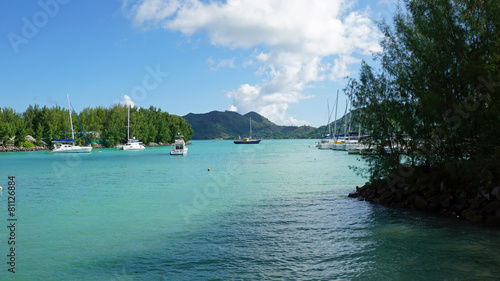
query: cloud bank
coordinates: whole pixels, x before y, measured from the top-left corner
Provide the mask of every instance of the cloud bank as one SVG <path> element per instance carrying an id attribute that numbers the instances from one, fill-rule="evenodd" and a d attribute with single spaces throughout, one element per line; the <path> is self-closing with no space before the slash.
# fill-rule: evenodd
<path id="1" fill-rule="evenodd" d="M 343 0 L 291 0 L 229 0 L 222 2 L 191 0 L 182 1 L 174 0 L 124 0 L 123 7 L 130 15 L 135 25 L 144 28 L 161 28 L 180 32 L 188 37 L 198 33 L 206 33 L 212 45 L 232 49 L 245 49 L 254 51 L 242 66 L 257 68 L 255 74 L 262 77 L 262 81 L 254 85 L 244 84 L 226 94 L 232 100 L 231 109 L 237 109 L 243 113 L 253 110 L 280 124 L 302 125 L 308 123 L 287 116 L 286 112 L 290 105 L 312 97 L 302 94 L 304 90 L 321 81 L 328 80 L 337 81 L 350 74 L 352 65 L 360 61 L 359 56 L 381 51 L 379 44 L 380 34 L 376 26 L 369 18 L 366 12 L 352 10 L 353 1 Z M 220 67 L 236 67 L 233 60 L 221 60 L 218 65 L 211 56 L 207 61 L 214 72 Z"/>

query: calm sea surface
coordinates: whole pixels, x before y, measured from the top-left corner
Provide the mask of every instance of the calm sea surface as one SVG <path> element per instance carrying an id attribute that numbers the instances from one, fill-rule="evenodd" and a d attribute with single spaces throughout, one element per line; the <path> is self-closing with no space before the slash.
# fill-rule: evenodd
<path id="1" fill-rule="evenodd" d="M 404 210 L 394 210 L 349 198 L 347 194 L 366 181 L 349 169 L 350 165 L 363 165 L 356 156 L 336 151 L 324 151 L 308 147 L 314 140 L 264 140 L 258 145 L 235 145 L 230 141 L 193 141 L 187 156 L 169 156 L 169 147 L 148 147 L 145 151 L 131 152 L 112 149 L 96 149 L 89 155 L 54 155 L 44 152 L 0 153 L 0 185 L 3 189 L 0 199 L 0 280 L 500 280 L 500 231 L 471 226 L 457 221 Z M 9 174 L 16 176 L 15 229 L 15 275 L 9 272 L 10 237 L 7 187 Z"/>

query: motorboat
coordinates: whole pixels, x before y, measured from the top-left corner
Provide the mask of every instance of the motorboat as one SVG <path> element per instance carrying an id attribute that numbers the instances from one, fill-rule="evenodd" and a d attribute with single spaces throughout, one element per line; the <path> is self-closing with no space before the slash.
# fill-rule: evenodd
<path id="1" fill-rule="evenodd" d="M 183 155 L 187 154 L 188 150 L 188 149 L 184 140 L 184 136 L 179 133 L 178 133 L 173 144 L 171 146 L 171 150 L 170 154 L 173 155 Z"/>

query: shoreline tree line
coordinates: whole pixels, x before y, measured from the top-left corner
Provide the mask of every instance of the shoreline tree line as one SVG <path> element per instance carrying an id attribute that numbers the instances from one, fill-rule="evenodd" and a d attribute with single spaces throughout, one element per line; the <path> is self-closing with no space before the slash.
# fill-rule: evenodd
<path id="1" fill-rule="evenodd" d="M 0 114 L 0 139 L 4 145 L 11 144 L 18 146 L 33 146 L 25 140 L 25 136 L 30 135 L 36 139 L 35 145 L 50 144 L 54 140 L 71 138 L 71 130 L 68 109 L 58 106 L 49 107 L 36 105 L 31 105 L 22 113 L 15 112 L 12 108 L 2 108 Z M 115 105 L 109 108 L 102 107 L 86 108 L 79 113 L 72 112 L 75 135 L 75 143 L 80 144 L 85 144 L 85 137 L 82 133 L 81 126 L 89 142 L 101 144 L 106 147 L 111 147 L 127 141 L 127 106 Z M 145 143 L 172 143 L 179 131 L 186 141 L 192 138 L 193 132 L 190 124 L 182 117 L 165 112 L 151 105 L 148 109 L 134 107 L 130 108 L 130 137 L 135 137 Z M 14 141 L 10 140 L 15 137 Z"/>

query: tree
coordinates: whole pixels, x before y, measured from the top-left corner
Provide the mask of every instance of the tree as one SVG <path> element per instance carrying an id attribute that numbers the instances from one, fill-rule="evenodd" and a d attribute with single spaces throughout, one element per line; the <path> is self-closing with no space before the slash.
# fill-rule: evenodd
<path id="1" fill-rule="evenodd" d="M 363 110 L 358 121 L 371 132 L 371 138 L 365 141 L 377 150 L 375 154 L 365 156 L 368 162 L 368 172 L 371 180 L 389 179 L 391 184 L 397 181 L 409 181 L 433 175 L 447 186 L 462 186 L 469 189 L 488 189 L 500 182 L 500 168 L 496 160 L 500 158 L 500 103 L 498 97 L 498 89 L 500 78 L 500 23 L 498 16 L 500 8 L 495 1 L 449 0 L 427 0 L 419 1 L 407 0 L 405 4 L 406 13 L 401 8 L 394 17 L 394 29 L 383 23 L 380 27 L 385 36 L 382 42 L 383 52 L 377 56 L 382 66 L 382 71 L 376 71 L 363 62 L 359 80 L 350 80 L 347 89 L 352 90 L 353 105 Z"/>

